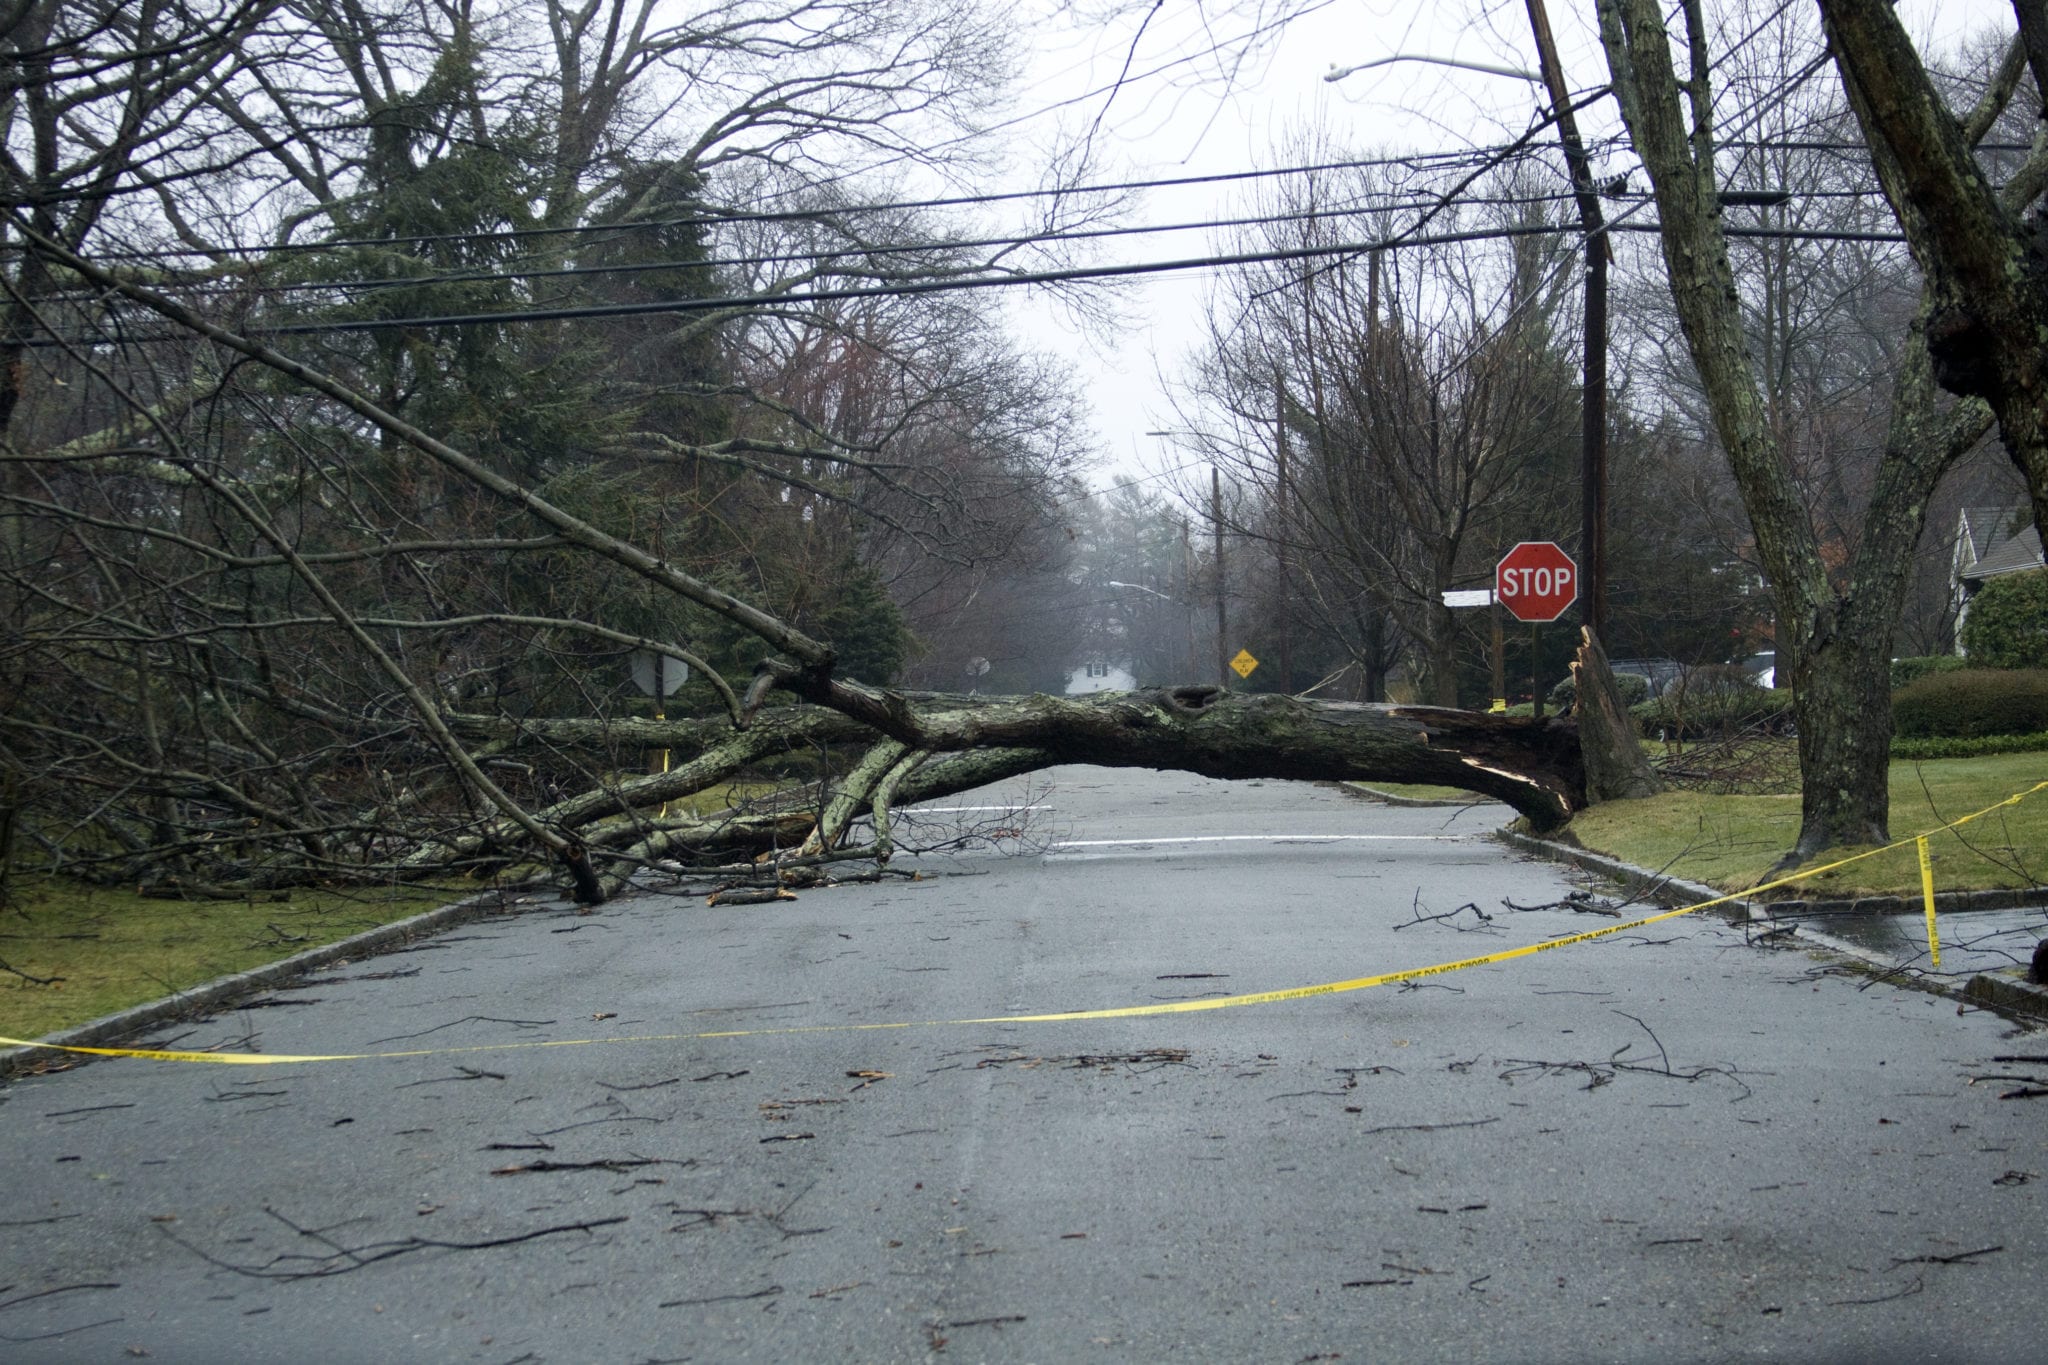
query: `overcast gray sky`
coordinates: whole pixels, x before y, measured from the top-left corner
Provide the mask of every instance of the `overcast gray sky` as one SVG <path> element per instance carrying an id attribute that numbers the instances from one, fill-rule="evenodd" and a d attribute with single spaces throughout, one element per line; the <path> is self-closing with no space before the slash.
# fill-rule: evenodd
<path id="1" fill-rule="evenodd" d="M 1245 33 L 1272 22 L 1257 4 L 1200 6 L 1167 0 L 1155 12 L 1137 8 L 1110 23 L 1080 18 L 1025 28 L 1038 39 L 1019 113 L 1061 106 L 1019 127 L 1033 141 L 1047 137 L 1057 121 L 1071 130 L 1094 127 L 1095 180 L 1213 174 L 1278 164 L 1277 144 L 1292 130 L 1321 125 L 1352 150 L 1446 151 L 1495 143 L 1520 133 L 1541 101 L 1539 88 L 1517 79 L 1410 61 L 1380 66 L 1333 85 L 1321 79 L 1329 68 L 1409 53 L 1527 69 L 1537 65 L 1523 0 L 1305 0 L 1306 13 L 1277 28 L 1240 64 L 1201 54 L 1242 49 Z M 1200 333 L 1206 271 L 1146 277 L 1130 288 L 1123 321 L 1107 339 L 1091 337 L 1048 300 L 1017 292 L 1005 300 L 1028 344 L 1068 357 L 1087 387 L 1104 458 L 1100 481 L 1151 474 L 1176 461 L 1170 443 L 1144 433 L 1173 423 L 1160 376 L 1171 379 Z M 1992 25 L 2012 26 L 2011 10 L 2002 0 L 1903 0 L 1912 31 L 1944 46 Z M 1550 17 L 1570 85 L 1584 90 L 1605 82 L 1590 0 L 1550 0 Z M 1131 221 L 1158 225 L 1216 217 L 1243 193 L 1237 186 L 1149 190 Z M 1214 233 L 1182 232 L 1115 239 L 1099 253 L 1104 262 L 1186 258 L 1218 250 Z M 1606 102 L 1580 115 L 1589 139 L 1615 124 L 1612 104 Z M 1076 97 L 1114 84 L 1128 61 L 1131 74 L 1113 96 Z"/>

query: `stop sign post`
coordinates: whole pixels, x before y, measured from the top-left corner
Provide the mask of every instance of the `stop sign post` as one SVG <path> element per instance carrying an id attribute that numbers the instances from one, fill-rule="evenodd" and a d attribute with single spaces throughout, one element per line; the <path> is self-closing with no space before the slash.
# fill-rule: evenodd
<path id="1" fill-rule="evenodd" d="M 1540 684 L 1539 625 L 1557 620 L 1578 596 L 1578 570 L 1572 558 L 1553 541 L 1517 543 L 1496 565 L 1496 600 L 1519 620 L 1530 623 L 1530 673 L 1533 717 L 1542 719 L 1543 701 Z"/>
<path id="2" fill-rule="evenodd" d="M 1576 599 L 1578 592 L 1578 570 L 1571 557 L 1553 542 L 1519 542 L 1499 561 L 1496 571 L 1496 593 L 1502 605 L 1519 620 L 1534 623 L 1554 622 Z"/>

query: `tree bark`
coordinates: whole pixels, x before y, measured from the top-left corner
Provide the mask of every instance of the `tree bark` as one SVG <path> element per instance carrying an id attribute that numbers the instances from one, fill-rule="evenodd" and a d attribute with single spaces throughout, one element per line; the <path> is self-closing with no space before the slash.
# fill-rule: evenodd
<path id="1" fill-rule="evenodd" d="M 2003 203 L 1977 165 L 1967 133 L 1942 102 L 1901 22 L 1886 0 L 1820 0 L 1819 7 L 1832 50 L 1888 199 L 1905 227 L 1910 247 L 1928 282 L 1935 306 L 1926 331 L 1937 380 L 1952 393 L 1985 399 L 1996 416 L 2002 442 L 2027 484 L 2035 525 L 2048 537 L 2048 291 L 2037 227 L 2023 227 L 2015 215 L 2027 205 Z M 2038 81 L 2048 70 L 2048 11 L 2039 0 L 2015 0 L 2021 36 Z"/>
<path id="2" fill-rule="evenodd" d="M 1432 699 L 1439 707 L 1456 707 L 1459 699 L 1457 693 L 1457 646 L 1456 625 L 1452 610 L 1443 604 L 1440 598 L 1426 607 L 1425 614 L 1429 627 L 1427 641 L 1427 673 Z"/>

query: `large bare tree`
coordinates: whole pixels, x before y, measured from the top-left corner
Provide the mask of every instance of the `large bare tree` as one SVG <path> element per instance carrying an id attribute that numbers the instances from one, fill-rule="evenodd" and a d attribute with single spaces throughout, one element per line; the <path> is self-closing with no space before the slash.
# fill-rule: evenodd
<path id="1" fill-rule="evenodd" d="M 886 598 L 847 615 L 856 577 L 872 589 L 891 559 L 863 542 L 874 525 L 955 561 L 978 552 L 948 508 L 1029 542 L 1069 487 L 1067 411 L 957 314 L 818 296 L 834 283 L 930 280 L 992 261 L 830 194 L 830 164 L 936 149 L 930 115 L 970 125 L 995 53 L 985 11 L 968 6 L 711 10 L 670 31 L 652 7 L 546 8 L 546 43 L 523 9 L 308 4 L 180 16 L 169 50 L 209 55 L 136 108 L 132 163 L 30 156 L 41 128 L 93 148 L 134 85 L 100 77 L 158 60 L 117 8 L 94 15 L 58 70 L 33 34 L 3 53 L 17 101 L 71 100 L 71 111 L 8 142 L 18 401 L 3 433 L 0 818 L 47 867 L 190 892 L 553 863 L 591 900 L 647 861 L 844 856 L 859 811 L 875 820 L 863 852 L 887 855 L 891 804 L 1064 760 L 1180 767 L 1216 775 L 1444 780 L 1502 796 L 1547 828 L 1589 799 L 1575 733 L 1447 710 L 1332 707 L 1173 685 L 1094 699 L 948 697 L 887 688 Z M 627 652 L 680 656 L 694 670 L 691 716 L 656 722 L 622 696 Z M 830 773 L 802 797 L 713 811 L 673 804 L 748 767 Z M 794 218 L 766 199 L 733 230 L 710 185 L 788 190 Z M 105 191 L 109 211 L 81 232 L 36 216 L 36 205 Z M 587 332 L 556 305 L 635 319 Z"/>
<path id="2" fill-rule="evenodd" d="M 569 554 L 576 573 L 618 572 L 747 632 L 770 651 L 749 680 L 725 682 L 702 654 L 678 650 L 724 697 L 725 717 L 661 722 L 462 711 L 438 656 L 406 658 L 405 640 L 479 624 L 518 625 L 656 650 L 665 642 L 572 619 L 504 619 L 376 613 L 351 567 L 397 548 L 402 565 L 433 546 L 304 549 L 302 531 L 247 495 L 247 480 L 158 421 L 138 448 L 190 481 L 192 521 L 118 514 L 102 482 L 92 509 L 73 506 L 59 521 L 56 590 L 37 594 L 17 565 L 9 586 L 44 603 L 18 651 L 50 659 L 92 646 L 74 576 L 109 582 L 97 628 L 129 662 L 111 682 L 129 695 L 87 734 L 18 710 L 0 723 L 17 737 L 15 759 L 84 744 L 99 761 L 72 765 L 103 802 L 84 822 L 123 833 L 127 846 L 72 856 L 79 865 L 169 867 L 246 884 L 353 868 L 419 876 L 457 866 L 497 867 L 539 853 L 564 865 L 587 900 L 604 896 L 608 881 L 652 858 L 722 861 L 768 848 L 835 857 L 856 814 L 872 812 L 877 834 L 859 853 L 887 856 L 890 806 L 1063 761 L 1180 768 L 1213 776 L 1439 781 L 1495 795 L 1550 829 L 1588 801 L 1587 766 L 1570 723 L 1535 724 L 1448 709 L 1331 703 L 1230 693 L 1212 685 L 1163 687 L 1084 699 L 943 696 L 880 688 L 841 676 L 835 646 L 654 553 L 610 515 L 581 516 L 300 361 L 207 321 L 184 306 L 50 243 L 42 247 L 59 266 L 324 399 L 408 447 L 464 494 L 495 502 L 516 528 Z M 707 818 L 656 811 L 788 749 L 835 744 L 862 752 L 829 800 L 797 809 L 729 810 Z M 326 667 L 359 675 L 355 688 L 307 691 L 270 682 L 271 654 L 289 633 L 313 633 Z M 621 776 L 618 744 L 677 749 L 687 761 L 658 775 Z M 121 723 L 167 732 L 163 759 L 116 752 Z M 296 616 L 248 609 L 260 580 L 303 604 Z M 381 698 L 366 715 L 319 700 L 366 694 Z M 18 459 L 41 474 L 65 463 L 47 452 Z M 110 784 L 124 797 L 110 820 L 104 798 Z M 779 690 L 805 706 L 768 707 Z M 65 841 L 41 831 L 55 856 Z"/>
<path id="3" fill-rule="evenodd" d="M 1888 837 L 1889 677 L 1891 642 L 1929 499 L 1941 476 L 1985 431 L 1990 413 L 1978 402 L 1947 403 L 1936 390 L 1928 309 L 1913 324 L 1899 358 L 1887 426 L 1854 542 L 1840 561 L 1827 550 L 1758 368 L 1730 259 L 1717 166 L 1717 111 L 1711 24 L 1699 0 L 1681 4 L 1687 73 L 1680 79 L 1661 8 L 1644 0 L 1600 0 L 1601 33 L 1626 123 L 1653 186 L 1670 289 L 1715 430 L 1741 494 L 1761 565 L 1775 598 L 1780 675 L 1793 686 L 1802 779 L 1802 824 L 1794 854 L 1810 855 L 1832 845 L 1880 843 Z M 1963 120 L 1949 120 L 1961 159 L 1991 126 L 2012 90 L 2009 79 L 1995 83 Z M 2005 192 L 2017 204 L 2033 200 L 2040 164 L 2032 160 Z M 1934 337 L 1941 332 L 1940 285 L 1932 280 Z"/>

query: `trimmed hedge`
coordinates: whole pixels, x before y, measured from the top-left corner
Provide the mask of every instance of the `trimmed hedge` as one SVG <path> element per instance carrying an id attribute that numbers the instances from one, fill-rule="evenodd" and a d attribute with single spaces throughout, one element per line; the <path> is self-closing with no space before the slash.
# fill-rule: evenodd
<path id="1" fill-rule="evenodd" d="M 1973 666 L 1970 661 L 1955 655 L 1897 657 L 1890 662 L 1890 686 L 1895 692 L 1930 674 L 1957 671 Z"/>
<path id="2" fill-rule="evenodd" d="M 1970 601 L 1960 640 L 1973 666 L 2000 669 L 2048 669 L 2048 568 L 1998 576 L 1988 580 Z"/>
<path id="3" fill-rule="evenodd" d="M 1989 735 L 1970 738 L 1947 737 L 1893 740 L 1890 751 L 1891 758 L 1901 760 L 1926 760 L 1979 757 L 1999 754 L 2048 751 L 2048 730 L 2020 735 Z"/>
<path id="4" fill-rule="evenodd" d="M 1645 737 L 1689 740 L 1759 726 L 1780 730 L 1792 724 L 1792 695 L 1789 690 L 1761 688 L 1736 666 L 1692 670 L 1681 682 L 1670 685 L 1659 698 L 1631 707 L 1631 714 Z"/>
<path id="5" fill-rule="evenodd" d="M 1995 735 L 2022 735 L 2048 729 L 2048 669 L 2013 670 L 1976 668 L 1928 675 L 1897 692 L 1893 698 L 1894 734 L 1905 739 L 1942 738 L 1970 738 Z"/>

